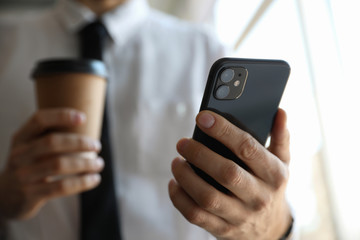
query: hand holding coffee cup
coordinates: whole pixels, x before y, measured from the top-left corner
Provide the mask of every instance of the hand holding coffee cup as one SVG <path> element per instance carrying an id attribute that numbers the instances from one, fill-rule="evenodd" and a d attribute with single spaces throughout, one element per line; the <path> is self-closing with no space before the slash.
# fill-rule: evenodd
<path id="1" fill-rule="evenodd" d="M 40 62 L 36 67 L 32 75 L 35 80 L 37 100 L 39 110 L 22 125 L 13 136 L 6 165 L 0 175 L 0 195 L 7 196 L 0 199 L 0 211 L 5 219 L 29 219 L 36 215 L 43 205 L 51 199 L 80 193 L 95 188 L 100 182 L 100 172 L 104 166 L 104 161 L 96 155 L 100 150 L 99 139 L 103 115 L 106 84 L 106 70 L 103 62 L 92 60 L 52 60 Z M 86 121 L 83 115 L 86 114 Z"/>
<path id="2" fill-rule="evenodd" d="M 65 132 L 74 133 L 86 136 L 95 140 L 99 140 L 100 138 L 105 100 L 106 87 L 107 83 L 107 73 L 106 68 L 102 61 L 89 59 L 62 59 L 58 60 L 47 60 L 39 62 L 34 71 L 33 75 L 36 85 L 37 104 L 39 109 L 68 108 L 75 109 L 86 114 L 86 122 L 78 126 L 52 129 L 56 132 Z M 97 158 L 96 152 L 92 152 L 70 153 L 69 154 L 76 154 L 81 157 L 92 158 Z"/>
<path id="3" fill-rule="evenodd" d="M 95 139 L 99 139 L 101 130 L 103 116 L 107 79 L 107 73 L 105 65 L 101 61 L 85 59 L 79 60 L 48 60 L 40 62 L 34 70 L 33 75 L 36 84 L 37 102 L 39 109 L 58 108 L 71 108 L 79 110 L 86 114 L 87 122 L 81 126 L 69 129 L 57 129 L 55 130 L 79 133 L 91 137 Z"/>

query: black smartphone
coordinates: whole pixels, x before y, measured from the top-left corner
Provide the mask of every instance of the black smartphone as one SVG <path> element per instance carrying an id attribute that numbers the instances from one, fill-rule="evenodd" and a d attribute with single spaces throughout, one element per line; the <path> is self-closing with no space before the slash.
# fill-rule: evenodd
<path id="1" fill-rule="evenodd" d="M 274 119 L 290 73 L 290 67 L 288 63 L 282 60 L 254 59 L 226 58 L 222 58 L 215 62 L 210 70 L 200 110 L 210 110 L 221 115 L 238 127 L 249 133 L 259 142 L 264 146 L 271 131 Z M 205 134 L 196 125 L 193 135 L 193 139 L 199 141 L 212 150 L 228 159 L 232 160 L 247 170 L 249 168 L 227 148 L 221 143 Z M 200 169 L 192 165 L 193 168 L 197 174 L 220 191 L 227 193 L 229 191 Z"/>

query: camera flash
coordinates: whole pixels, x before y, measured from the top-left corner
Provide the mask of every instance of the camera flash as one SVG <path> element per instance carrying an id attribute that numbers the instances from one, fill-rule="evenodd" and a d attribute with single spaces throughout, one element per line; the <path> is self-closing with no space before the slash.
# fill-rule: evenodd
<path id="1" fill-rule="evenodd" d="M 234 86 L 237 87 L 240 85 L 240 80 L 236 80 L 234 83 Z"/>

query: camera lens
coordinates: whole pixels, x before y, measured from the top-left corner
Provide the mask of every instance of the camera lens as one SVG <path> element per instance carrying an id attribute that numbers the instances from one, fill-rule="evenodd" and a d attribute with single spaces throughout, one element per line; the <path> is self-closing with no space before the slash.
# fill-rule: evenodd
<path id="1" fill-rule="evenodd" d="M 216 98 L 220 99 L 224 99 L 225 98 L 229 95 L 230 91 L 230 87 L 225 85 L 223 85 L 219 87 L 216 91 Z"/>
<path id="2" fill-rule="evenodd" d="M 221 74 L 220 78 L 222 82 L 227 83 L 229 82 L 234 78 L 235 72 L 233 69 L 225 69 Z"/>

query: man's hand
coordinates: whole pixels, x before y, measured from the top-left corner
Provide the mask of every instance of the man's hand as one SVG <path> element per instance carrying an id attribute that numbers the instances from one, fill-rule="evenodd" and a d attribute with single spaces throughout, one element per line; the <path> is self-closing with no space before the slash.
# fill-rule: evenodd
<path id="1" fill-rule="evenodd" d="M 209 111 L 202 111 L 197 118 L 197 124 L 203 132 L 223 143 L 249 167 L 250 171 L 245 170 L 232 161 L 224 158 L 193 139 L 183 139 L 179 141 L 177 147 L 178 151 L 186 160 L 176 158 L 172 164 L 172 170 L 175 180 L 171 180 L 169 184 L 169 195 L 174 205 L 188 221 L 206 230 L 219 239 L 233 240 L 238 239 L 264 239 L 275 240 L 280 238 L 285 233 L 291 222 L 291 217 L 288 205 L 285 198 L 285 191 L 289 174 L 288 165 L 290 160 L 289 147 L 289 135 L 286 125 L 286 113 L 280 109 L 276 118 L 271 135 L 271 142 L 268 150 L 247 133 L 234 126 L 221 116 Z M 224 194 L 207 183 L 194 172 L 187 161 L 201 169 L 229 190 L 231 194 Z"/>
<path id="2" fill-rule="evenodd" d="M 41 110 L 34 114 L 26 124 L 14 135 L 11 146 L 9 157 L 5 168 L 0 174 L 0 218 L 7 219 L 27 219 L 33 217 L 39 210 L 49 199 L 78 193 L 93 188 L 99 184 L 101 176 L 97 173 L 103 169 L 104 161 L 95 154 L 101 149 L 100 143 L 97 140 L 93 140 L 77 134 L 59 132 L 51 131 L 58 128 L 73 127 L 84 123 L 86 119 L 84 114 L 71 109 L 57 109 L 55 110 Z M 94 154 L 78 154 L 82 152 L 93 152 Z"/>

